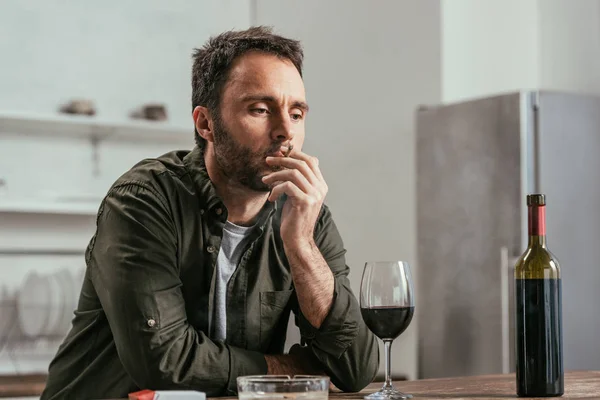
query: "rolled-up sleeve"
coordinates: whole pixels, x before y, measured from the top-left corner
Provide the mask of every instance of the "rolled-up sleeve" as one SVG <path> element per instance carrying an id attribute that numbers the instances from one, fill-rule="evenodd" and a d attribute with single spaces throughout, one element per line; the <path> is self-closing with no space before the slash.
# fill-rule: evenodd
<path id="1" fill-rule="evenodd" d="M 331 269 L 335 279 L 333 303 L 326 318 L 318 329 L 312 326 L 297 307 L 294 311 L 296 315 L 296 321 L 302 337 L 331 378 L 332 382 L 341 390 L 352 392 L 360 391 L 373 380 L 378 371 L 379 363 L 379 348 L 375 337 L 367 327 L 362 318 L 359 304 L 353 292 L 348 278 L 349 268 L 346 263 L 344 245 L 338 230 L 327 207 L 325 205 L 315 229 L 315 241 L 323 257 Z"/>
<path id="2" fill-rule="evenodd" d="M 87 255 L 93 282 L 112 332 L 119 357 L 126 371 L 140 388 L 159 389 L 191 389 L 200 390 L 211 396 L 236 393 L 236 378 L 241 375 L 262 374 L 267 373 L 267 365 L 263 354 L 211 341 L 203 332 L 195 330 L 188 322 L 182 293 L 177 261 L 177 234 L 166 200 L 158 191 L 149 186 L 135 183 L 114 187 L 109 193 L 101 206 L 97 222 L 97 231 Z"/>

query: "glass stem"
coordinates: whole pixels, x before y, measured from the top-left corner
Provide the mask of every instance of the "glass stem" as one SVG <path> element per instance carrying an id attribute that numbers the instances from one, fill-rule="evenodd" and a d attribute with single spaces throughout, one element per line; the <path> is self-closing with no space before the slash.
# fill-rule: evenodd
<path id="1" fill-rule="evenodd" d="M 382 390 L 393 390 L 392 384 L 391 373 L 391 352 L 392 340 L 388 339 L 383 340 L 385 348 L 385 383 Z"/>

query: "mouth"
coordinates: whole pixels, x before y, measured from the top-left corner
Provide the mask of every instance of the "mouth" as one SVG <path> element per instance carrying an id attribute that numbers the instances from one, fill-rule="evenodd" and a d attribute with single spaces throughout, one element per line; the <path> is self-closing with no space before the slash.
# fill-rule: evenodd
<path id="1" fill-rule="evenodd" d="M 283 153 L 284 157 L 288 157 L 293 149 L 294 148 L 293 144 L 289 143 L 287 147 L 282 146 Z"/>
<path id="2" fill-rule="evenodd" d="M 274 151 L 267 154 L 267 156 L 276 157 L 289 157 L 290 154 L 294 147 L 292 143 L 287 145 L 283 145 L 278 148 Z"/>

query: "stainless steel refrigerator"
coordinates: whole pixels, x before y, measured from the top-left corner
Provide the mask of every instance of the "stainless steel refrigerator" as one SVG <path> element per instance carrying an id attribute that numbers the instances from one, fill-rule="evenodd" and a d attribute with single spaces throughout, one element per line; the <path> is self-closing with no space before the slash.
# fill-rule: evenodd
<path id="1" fill-rule="evenodd" d="M 514 372 L 513 272 L 515 259 L 527 248 L 527 211 L 525 202 L 527 193 L 540 192 L 547 194 L 547 228 L 548 246 L 560 261 L 563 285 L 563 333 L 565 370 L 600 368 L 600 97 L 545 91 L 525 91 L 505 94 L 453 104 L 420 107 L 416 113 L 418 259 L 416 272 L 418 285 L 416 311 L 419 335 L 419 378 L 425 378 Z"/>

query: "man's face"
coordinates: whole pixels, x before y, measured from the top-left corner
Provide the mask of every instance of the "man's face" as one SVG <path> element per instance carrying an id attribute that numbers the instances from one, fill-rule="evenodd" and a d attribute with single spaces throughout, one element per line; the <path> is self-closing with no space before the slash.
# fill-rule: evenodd
<path id="1" fill-rule="evenodd" d="M 304 86 L 300 74 L 291 62 L 266 53 L 250 52 L 237 59 L 230 72 L 228 80 L 223 89 L 219 115 L 214 118 L 214 138 L 213 149 L 216 161 L 223 174 L 254 191 L 270 191 L 270 186 L 263 183 L 261 178 L 273 170 L 265 161 L 267 156 L 282 156 L 281 148 L 290 144 L 296 149 L 300 150 L 304 141 L 305 133 L 304 122 L 308 108 L 306 104 Z"/>

